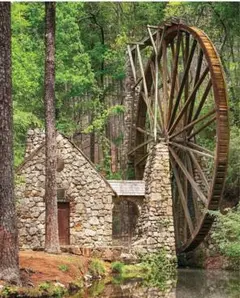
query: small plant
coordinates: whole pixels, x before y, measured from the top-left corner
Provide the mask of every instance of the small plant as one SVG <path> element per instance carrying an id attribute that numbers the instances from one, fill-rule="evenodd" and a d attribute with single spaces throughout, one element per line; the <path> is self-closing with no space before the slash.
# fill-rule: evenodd
<path id="1" fill-rule="evenodd" d="M 105 276 L 105 269 L 104 262 L 102 260 L 96 259 L 92 259 L 89 265 L 89 272 L 92 276 L 93 278 L 97 278 Z"/>
<path id="2" fill-rule="evenodd" d="M 58 266 L 59 270 L 63 271 L 61 272 L 65 272 L 69 271 L 69 267 L 67 265 L 63 264 L 62 264 Z"/>
<path id="3" fill-rule="evenodd" d="M 50 283 L 46 282 L 42 282 L 44 283 L 39 284 L 39 290 L 47 291 L 50 287 Z"/>
<path id="4" fill-rule="evenodd" d="M 114 262 L 111 264 L 112 273 L 115 273 L 122 274 L 123 270 L 124 264 L 118 261 Z"/>

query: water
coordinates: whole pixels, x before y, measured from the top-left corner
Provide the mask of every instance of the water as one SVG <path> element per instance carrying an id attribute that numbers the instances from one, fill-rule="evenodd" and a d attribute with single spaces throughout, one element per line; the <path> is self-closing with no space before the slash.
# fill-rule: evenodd
<path id="1" fill-rule="evenodd" d="M 110 298 L 185 298 L 240 298 L 240 272 L 231 272 L 227 271 L 187 269 L 179 269 L 178 272 L 177 281 L 168 281 L 165 291 L 161 291 L 155 288 L 147 287 L 142 287 L 142 281 L 138 280 L 132 280 L 119 284 L 106 283 L 104 280 L 93 284 L 90 288 L 84 290 L 84 293 L 79 293 L 73 296 L 75 298 L 87 297 Z"/>

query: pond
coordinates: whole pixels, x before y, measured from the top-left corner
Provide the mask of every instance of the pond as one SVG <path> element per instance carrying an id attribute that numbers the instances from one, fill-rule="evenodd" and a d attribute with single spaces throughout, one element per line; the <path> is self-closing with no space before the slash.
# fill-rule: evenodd
<path id="1" fill-rule="evenodd" d="M 120 284 L 106 283 L 103 281 L 96 282 L 90 287 L 84 290 L 84 293 L 74 294 L 76 295 L 70 297 L 78 298 L 85 297 L 118 298 L 156 298 L 160 297 L 171 298 L 240 298 L 240 272 L 233 272 L 218 270 L 178 269 L 177 281 L 169 281 L 165 291 L 161 291 L 157 288 L 145 287 L 142 284 L 143 282 L 139 280 L 132 280 L 126 281 Z"/>

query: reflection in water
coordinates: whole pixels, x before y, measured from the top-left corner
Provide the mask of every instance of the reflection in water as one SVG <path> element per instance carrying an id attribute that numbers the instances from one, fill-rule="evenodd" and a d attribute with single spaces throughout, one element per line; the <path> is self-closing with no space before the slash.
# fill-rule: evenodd
<path id="1" fill-rule="evenodd" d="M 240 272 L 232 272 L 220 270 L 205 270 L 187 269 L 183 269 L 178 271 L 178 277 L 176 294 L 176 298 L 184 298 L 188 297 L 197 298 L 240 298 Z"/>
<path id="2" fill-rule="evenodd" d="M 105 284 L 103 280 L 95 284 L 91 287 L 87 289 L 82 293 L 72 296 L 78 298 L 82 297 L 115 298 L 190 298 L 240 298 L 240 272 L 235 272 L 206 270 L 186 269 L 178 270 L 178 278 L 176 287 L 173 286 L 174 282 L 169 280 L 166 291 L 160 291 L 158 288 L 144 287 L 142 282 L 138 280 L 133 280 L 119 284 Z"/>

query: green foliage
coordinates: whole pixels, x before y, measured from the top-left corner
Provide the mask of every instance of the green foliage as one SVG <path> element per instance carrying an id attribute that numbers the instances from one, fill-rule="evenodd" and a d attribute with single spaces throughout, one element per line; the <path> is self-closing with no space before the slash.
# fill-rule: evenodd
<path id="1" fill-rule="evenodd" d="M 114 276 L 113 283 L 117 284 L 121 283 L 126 279 L 139 278 L 143 279 L 144 285 L 153 287 L 151 286 L 157 287 L 163 290 L 167 289 L 169 285 L 169 281 L 174 282 L 176 273 L 176 261 L 173 257 L 172 259 L 163 249 L 157 253 L 147 254 L 143 255 L 139 264 L 131 265 L 125 265 L 120 262 L 115 262 L 111 264 L 112 272 L 118 275 Z"/>
<path id="2" fill-rule="evenodd" d="M 163 290 L 167 288 L 167 283 L 169 280 L 173 280 L 176 274 L 176 260 L 173 258 L 168 256 L 165 250 L 161 250 L 157 253 L 149 254 L 144 255 L 141 262 L 146 266 L 150 268 L 149 272 L 146 279 L 146 283 L 156 286 Z"/>
<path id="3" fill-rule="evenodd" d="M 18 166 L 23 160 L 25 149 L 26 137 L 27 131 L 30 127 L 34 128 L 35 127 L 39 127 L 43 126 L 41 121 L 36 115 L 31 112 L 25 111 L 18 107 L 16 103 L 14 101 L 14 112 L 13 116 L 14 128 L 14 159 L 15 157 L 14 162 L 15 166 Z"/>
<path id="4" fill-rule="evenodd" d="M 93 278 L 97 278 L 105 276 L 106 269 L 105 271 L 105 265 L 103 261 L 98 259 L 92 259 L 89 265 L 89 269 L 88 267 L 89 272 L 92 276 Z"/>
<path id="5" fill-rule="evenodd" d="M 124 264 L 121 262 L 117 261 L 112 263 L 111 264 L 111 268 L 113 273 L 117 273 L 121 274 L 123 271 Z"/>
<path id="6" fill-rule="evenodd" d="M 213 239 L 215 239 L 218 246 L 222 254 L 229 257 L 240 258 L 240 208 L 239 206 L 232 210 L 229 210 L 227 214 L 223 215 L 219 212 L 215 212 L 216 218 L 216 227 L 213 232 Z"/>
<path id="7" fill-rule="evenodd" d="M 31 298 L 38 297 L 54 297 L 58 298 L 63 297 L 66 293 L 67 292 L 66 288 L 60 285 L 51 283 L 49 282 L 44 282 L 35 287 L 25 287 L 9 286 L 5 286 L 0 292 L 0 297 L 6 298 L 9 297 L 13 297 L 17 298 L 24 297 L 33 297 Z"/>
<path id="8" fill-rule="evenodd" d="M 69 267 L 67 265 L 63 264 L 62 264 L 58 266 L 58 269 L 62 271 L 62 272 L 66 272 L 69 271 Z"/>
<path id="9" fill-rule="evenodd" d="M 232 128 L 231 126 L 230 143 L 230 147 L 229 160 L 228 171 L 227 180 L 226 182 L 228 187 L 239 187 L 240 177 L 240 130 L 238 127 L 234 126 Z"/>

